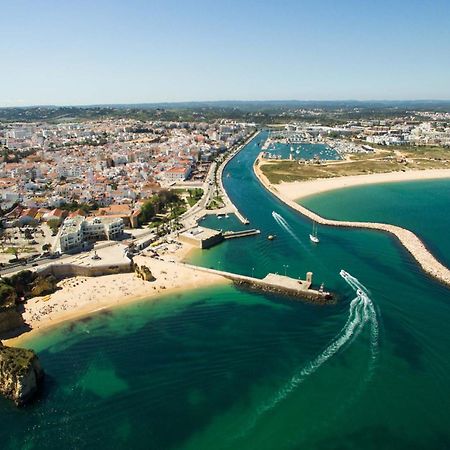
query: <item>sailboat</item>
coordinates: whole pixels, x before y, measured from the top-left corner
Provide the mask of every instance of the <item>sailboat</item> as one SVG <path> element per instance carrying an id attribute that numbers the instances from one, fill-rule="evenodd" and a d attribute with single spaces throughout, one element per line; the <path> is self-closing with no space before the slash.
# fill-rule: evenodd
<path id="1" fill-rule="evenodd" d="M 309 236 L 311 241 L 314 243 L 319 243 L 320 241 L 318 237 L 317 236 L 317 226 L 316 222 L 313 222 L 313 227 L 312 232 Z"/>

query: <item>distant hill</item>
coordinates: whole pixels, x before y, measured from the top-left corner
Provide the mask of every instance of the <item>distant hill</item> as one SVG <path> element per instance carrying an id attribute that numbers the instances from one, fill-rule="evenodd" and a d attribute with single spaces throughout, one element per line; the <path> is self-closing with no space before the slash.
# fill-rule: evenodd
<path id="1" fill-rule="evenodd" d="M 42 121 L 49 122 L 57 122 L 122 117 L 144 120 L 205 121 L 224 118 L 262 123 L 274 123 L 288 119 L 309 120 L 317 120 L 336 121 L 371 117 L 379 119 L 413 111 L 425 111 L 450 112 L 450 100 L 374 101 L 359 101 L 355 100 L 335 101 L 326 101 L 274 100 L 272 101 L 210 101 L 167 103 L 120 104 L 100 105 L 70 106 L 54 106 L 50 105 L 23 107 L 12 107 L 0 108 L 0 121 L 7 122 L 21 121 L 28 122 Z M 310 117 L 300 110 L 315 110 L 320 113 Z"/>

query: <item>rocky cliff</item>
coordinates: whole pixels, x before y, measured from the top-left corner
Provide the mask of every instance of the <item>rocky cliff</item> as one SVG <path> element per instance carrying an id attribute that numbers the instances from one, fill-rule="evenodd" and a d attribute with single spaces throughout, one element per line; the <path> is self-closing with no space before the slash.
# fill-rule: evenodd
<path id="1" fill-rule="evenodd" d="M 0 333 L 6 333 L 21 327 L 25 324 L 21 314 L 18 310 L 18 304 L 19 300 L 35 296 L 49 294 L 55 291 L 57 287 L 56 285 L 57 281 L 53 275 L 39 275 L 30 271 L 22 271 L 10 277 L 1 278 L 0 283 Z"/>
<path id="2" fill-rule="evenodd" d="M 36 394 L 39 390 L 44 373 L 38 359 L 34 351 L 20 348 L 6 347 L 0 341 L 0 393 L 12 400 L 18 405 L 22 405 L 30 401 Z"/>
<path id="3" fill-rule="evenodd" d="M 17 294 L 14 288 L 2 280 L 0 282 L 0 333 L 4 333 L 9 331 L 20 327 L 24 325 L 24 322 L 22 316 L 17 308 L 16 302 L 17 298 Z"/>

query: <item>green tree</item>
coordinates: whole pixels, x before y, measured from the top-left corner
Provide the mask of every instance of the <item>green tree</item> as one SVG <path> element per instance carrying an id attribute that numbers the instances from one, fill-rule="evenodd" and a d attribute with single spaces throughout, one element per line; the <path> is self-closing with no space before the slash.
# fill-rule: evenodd
<path id="1" fill-rule="evenodd" d="M 19 248 L 15 247 L 9 247 L 6 249 L 6 253 L 9 254 L 11 254 L 15 256 L 16 260 L 18 260 L 19 252 Z"/>
<path id="2" fill-rule="evenodd" d="M 52 219 L 48 221 L 47 224 L 51 230 L 54 235 L 56 235 L 57 234 L 60 223 L 58 219 Z"/>

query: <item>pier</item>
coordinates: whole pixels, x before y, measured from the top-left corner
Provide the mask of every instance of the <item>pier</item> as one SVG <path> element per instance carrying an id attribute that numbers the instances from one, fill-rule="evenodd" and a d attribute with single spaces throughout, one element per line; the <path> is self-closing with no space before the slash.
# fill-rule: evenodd
<path id="1" fill-rule="evenodd" d="M 269 273 L 263 279 L 233 273 L 224 271 L 186 264 L 182 264 L 195 270 L 211 274 L 219 275 L 232 281 L 237 286 L 252 290 L 306 300 L 312 301 L 318 303 L 334 303 L 332 294 L 321 289 L 311 289 L 313 273 L 311 272 L 306 273 L 306 280 L 297 279 L 273 273 Z"/>
<path id="2" fill-rule="evenodd" d="M 178 234 L 177 238 L 180 242 L 184 242 L 202 249 L 207 249 L 221 243 L 223 240 L 241 238 L 260 234 L 260 230 L 252 229 L 237 231 L 228 231 L 224 232 L 220 230 L 217 230 L 200 226 L 197 226 L 183 231 Z"/>
<path id="3" fill-rule="evenodd" d="M 224 240 L 225 239 L 230 239 L 244 237 L 260 234 L 260 230 L 254 229 L 248 229 L 250 230 L 234 231 L 228 231 L 223 233 Z"/>

